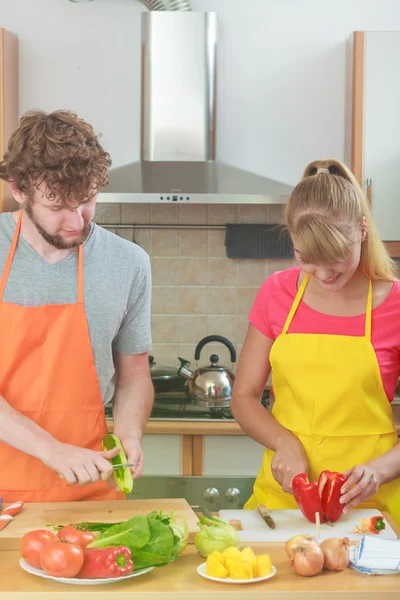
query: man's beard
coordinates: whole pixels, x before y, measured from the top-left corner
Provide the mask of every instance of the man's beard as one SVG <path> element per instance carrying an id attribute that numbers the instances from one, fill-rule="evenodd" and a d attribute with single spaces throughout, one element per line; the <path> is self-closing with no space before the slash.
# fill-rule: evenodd
<path id="1" fill-rule="evenodd" d="M 61 235 L 56 234 L 54 235 L 47 232 L 36 218 L 33 211 L 32 204 L 28 202 L 25 208 L 26 213 L 44 239 L 51 245 L 56 248 L 61 250 L 74 248 L 79 246 L 83 244 L 87 238 L 91 230 L 91 222 L 85 224 L 80 235 L 78 239 L 69 242 L 63 239 Z"/>

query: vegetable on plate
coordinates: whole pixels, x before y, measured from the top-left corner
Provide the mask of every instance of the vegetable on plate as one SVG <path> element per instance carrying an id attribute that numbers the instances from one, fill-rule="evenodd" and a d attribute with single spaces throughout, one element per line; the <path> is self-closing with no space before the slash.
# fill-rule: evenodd
<path id="1" fill-rule="evenodd" d="M 84 548 L 84 564 L 78 575 L 79 578 L 85 579 L 108 578 L 116 578 L 131 574 L 134 566 L 130 550 L 126 547 L 120 545 L 119 547 L 92 549 Z"/>
<path id="2" fill-rule="evenodd" d="M 206 566 L 206 572 L 209 576 L 221 579 L 229 578 L 236 580 L 244 580 L 265 577 L 272 573 L 273 569 L 270 557 L 266 554 L 256 556 L 253 550 L 249 546 L 241 551 L 234 547 L 230 547 L 222 552 L 214 551 L 207 557 Z"/>
<path id="3" fill-rule="evenodd" d="M 71 578 L 76 576 L 80 571 L 84 562 L 84 558 L 83 549 L 76 544 L 64 543 L 58 540 L 44 546 L 40 554 L 40 564 L 42 569 L 49 575 L 62 578 Z"/>

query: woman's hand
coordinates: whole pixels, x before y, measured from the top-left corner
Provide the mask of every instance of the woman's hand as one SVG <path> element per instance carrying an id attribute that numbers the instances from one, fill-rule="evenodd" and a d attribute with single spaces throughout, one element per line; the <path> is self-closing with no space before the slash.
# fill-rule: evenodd
<path id="1" fill-rule="evenodd" d="M 343 513 L 346 513 L 359 504 L 375 495 L 382 483 L 380 474 L 377 468 L 367 465 L 358 465 L 344 473 L 348 478 L 341 488 L 342 495 L 340 499 L 340 502 L 345 505 L 343 509 Z"/>
<path id="2" fill-rule="evenodd" d="M 304 448 L 298 439 L 294 436 L 290 434 L 278 441 L 275 454 L 271 464 L 272 473 L 276 481 L 281 485 L 284 492 L 292 493 L 292 482 L 294 477 L 300 473 L 308 472 L 308 460 Z"/>

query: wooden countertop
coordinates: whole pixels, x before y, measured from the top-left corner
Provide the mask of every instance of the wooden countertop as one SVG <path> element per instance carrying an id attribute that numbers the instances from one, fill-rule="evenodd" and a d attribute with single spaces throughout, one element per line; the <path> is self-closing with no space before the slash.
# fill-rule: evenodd
<path id="1" fill-rule="evenodd" d="M 110 600 L 114 598 L 125 600 L 133 598 L 149 600 L 212 600 L 219 597 L 240 600 L 251 598 L 255 600 L 287 600 L 294 597 L 298 600 L 315 599 L 343 600 L 343 598 L 354 600 L 398 600 L 400 592 L 400 575 L 373 577 L 361 574 L 348 567 L 344 572 L 335 573 L 324 571 L 321 575 L 310 578 L 303 578 L 295 574 L 292 570 L 282 544 L 251 544 L 256 554 L 269 553 L 278 572 L 276 576 L 264 582 L 238 585 L 215 582 L 206 580 L 197 574 L 196 569 L 203 560 L 197 553 L 194 546 L 189 546 L 179 560 L 167 566 L 158 568 L 140 577 L 108 585 L 84 586 L 62 584 L 27 574 L 19 567 L 19 551 L 0 551 L 0 600 L 89 600 Z"/>
<path id="2" fill-rule="evenodd" d="M 164 434 L 187 435 L 246 435 L 237 422 L 229 420 L 218 422 L 212 420 L 206 421 L 183 421 L 178 419 L 169 421 L 157 420 L 152 420 L 148 421 L 145 432 L 147 434 Z M 393 407 L 395 427 L 400 436 L 400 404 L 395 404 Z M 108 430 L 112 432 L 113 423 L 111 419 L 107 419 Z"/>

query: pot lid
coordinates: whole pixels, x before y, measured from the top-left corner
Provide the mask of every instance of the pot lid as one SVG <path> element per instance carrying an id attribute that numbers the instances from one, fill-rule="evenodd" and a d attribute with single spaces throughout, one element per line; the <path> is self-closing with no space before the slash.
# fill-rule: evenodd
<path id="1" fill-rule="evenodd" d="M 178 374 L 178 366 L 160 364 L 156 363 L 153 356 L 149 355 L 149 363 L 151 376 L 153 380 L 161 380 L 180 379 L 180 376 Z"/>

